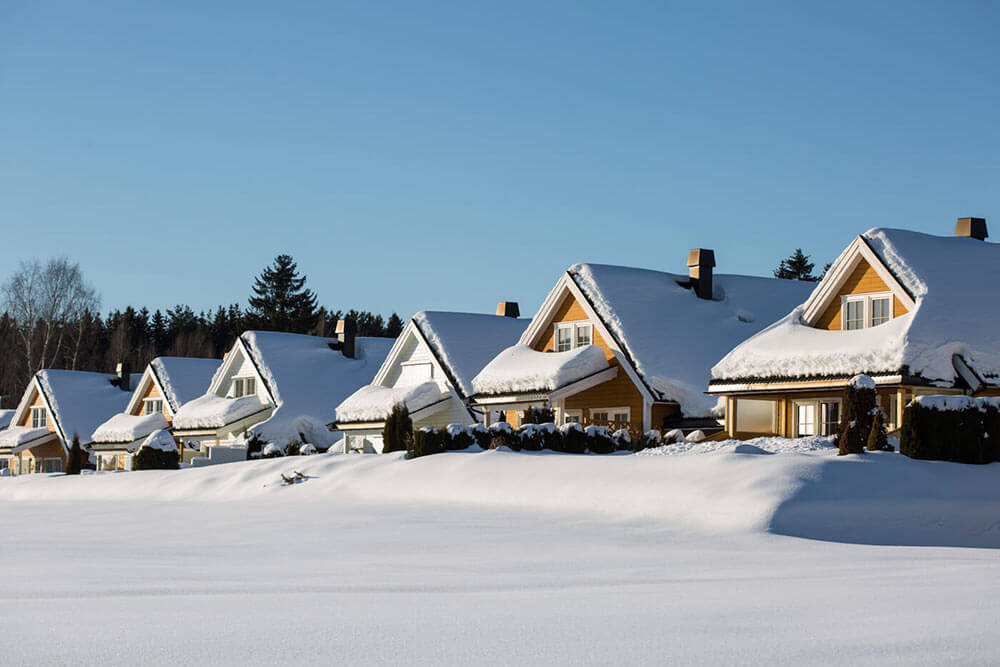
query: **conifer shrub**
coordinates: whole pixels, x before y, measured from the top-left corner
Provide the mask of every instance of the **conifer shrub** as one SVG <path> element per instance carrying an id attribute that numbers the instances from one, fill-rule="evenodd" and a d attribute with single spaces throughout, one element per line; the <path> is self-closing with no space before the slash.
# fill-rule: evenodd
<path id="1" fill-rule="evenodd" d="M 616 441 L 610 436 L 607 426 L 600 426 L 592 425 L 585 428 L 586 446 L 587 450 L 595 454 L 610 454 L 616 450 Z"/>
<path id="2" fill-rule="evenodd" d="M 268 443 L 263 447 L 259 459 L 266 459 L 279 458 L 284 456 L 284 451 L 274 443 Z"/>
<path id="3" fill-rule="evenodd" d="M 66 475 L 80 475 L 83 464 L 83 451 L 79 439 L 78 434 L 74 433 L 64 469 Z"/>
<path id="4" fill-rule="evenodd" d="M 266 443 L 255 431 L 246 442 L 247 448 L 247 460 L 251 460 L 260 458 L 263 449 Z"/>
<path id="5" fill-rule="evenodd" d="M 302 445 L 300 440 L 296 439 L 288 442 L 285 448 L 285 456 L 298 456 L 300 452 Z"/>
<path id="6" fill-rule="evenodd" d="M 894 451 L 893 447 L 888 442 L 888 437 L 885 422 L 880 410 L 874 417 L 871 430 L 869 434 L 866 447 L 868 451 Z"/>
<path id="7" fill-rule="evenodd" d="M 523 411 L 523 415 L 521 420 L 521 424 L 538 424 L 553 423 L 555 420 L 554 410 L 547 406 L 537 408 L 529 407 Z"/>
<path id="8" fill-rule="evenodd" d="M 561 436 L 559 440 L 559 448 L 555 451 L 559 451 L 567 453 L 582 454 L 586 452 L 588 443 L 588 439 L 586 434 L 582 425 L 578 423 L 568 423 L 560 426 Z"/>
<path id="9" fill-rule="evenodd" d="M 1000 428 L 996 423 L 998 417 L 989 399 L 975 399 L 963 396 L 946 396 L 938 397 L 924 396 L 914 400 L 904 409 L 900 439 L 900 452 L 912 458 L 977 464 L 990 462 L 996 459 L 995 447 L 988 436 L 988 427 Z"/>
<path id="10" fill-rule="evenodd" d="M 479 422 L 470 429 L 470 433 L 477 445 L 482 449 L 489 449 L 490 443 L 492 436 L 488 428 Z"/>
<path id="11" fill-rule="evenodd" d="M 617 430 L 611 434 L 611 437 L 614 442 L 616 451 L 634 451 L 635 446 L 634 443 L 636 441 L 628 429 L 623 428 Z"/>
<path id="12" fill-rule="evenodd" d="M 661 433 L 658 429 L 652 429 L 642 434 L 639 438 L 634 441 L 632 451 L 640 451 L 644 449 L 657 447 L 664 443 Z"/>
<path id="13" fill-rule="evenodd" d="M 140 447 L 133 459 L 133 470 L 175 470 L 179 468 L 179 454 L 178 450 L 168 451 L 155 447 L 149 446 Z"/>
<path id="14" fill-rule="evenodd" d="M 398 451 L 409 451 L 414 434 L 412 421 L 406 404 L 398 403 L 393 406 L 389 416 L 387 417 L 382 431 L 383 445 L 382 453 L 388 453 Z"/>
<path id="15" fill-rule="evenodd" d="M 842 399 L 843 411 L 841 432 L 838 438 L 839 455 L 863 453 L 871 429 L 871 425 L 877 411 L 877 397 L 874 382 L 871 378 L 865 375 L 858 375 L 851 379 L 845 388 Z"/>
<path id="16" fill-rule="evenodd" d="M 458 424 L 449 424 L 443 433 L 444 439 L 444 448 L 448 451 L 457 451 L 466 449 L 477 442 L 472 433 L 470 428 L 466 426 Z"/>
<path id="17" fill-rule="evenodd" d="M 983 433 L 983 457 L 985 462 L 1000 461 L 1000 407 L 995 400 L 987 400 L 983 401 L 982 411 Z"/>
<path id="18" fill-rule="evenodd" d="M 428 427 L 424 427 L 414 432 L 407 450 L 407 458 L 411 459 L 441 453 L 445 451 L 444 444 L 444 437 L 441 431 L 437 429 Z"/>

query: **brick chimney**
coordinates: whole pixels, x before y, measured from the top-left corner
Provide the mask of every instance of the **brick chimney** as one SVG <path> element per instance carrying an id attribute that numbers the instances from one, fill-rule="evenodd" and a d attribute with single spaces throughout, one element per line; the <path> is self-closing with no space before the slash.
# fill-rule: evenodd
<path id="1" fill-rule="evenodd" d="M 130 365 L 125 361 L 121 361 L 116 366 L 117 384 L 118 388 L 124 391 L 131 391 L 130 383 L 131 373 Z"/>
<path id="2" fill-rule="evenodd" d="M 709 300 L 713 298 L 713 268 L 716 264 L 713 250 L 709 249 L 697 248 L 689 251 L 687 263 L 691 286 L 699 298 Z"/>
<path id="3" fill-rule="evenodd" d="M 957 219 L 954 235 L 973 238 L 982 241 L 988 237 L 986 222 L 985 218 L 966 217 Z"/>
<path id="4" fill-rule="evenodd" d="M 340 345 L 340 350 L 345 357 L 350 358 L 355 358 L 356 354 L 355 346 L 356 332 L 356 325 L 353 319 L 343 319 L 338 321 L 336 328 L 336 336 Z"/>
<path id="5" fill-rule="evenodd" d="M 496 311 L 496 315 L 513 318 L 518 318 L 520 315 L 518 302 L 506 302 L 499 302 Z"/>

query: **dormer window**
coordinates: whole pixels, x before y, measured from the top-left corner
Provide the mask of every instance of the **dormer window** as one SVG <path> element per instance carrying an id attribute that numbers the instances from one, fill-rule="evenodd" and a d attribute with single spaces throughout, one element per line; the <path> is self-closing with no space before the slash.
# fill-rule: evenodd
<path id="1" fill-rule="evenodd" d="M 47 428 L 47 412 L 45 407 L 31 407 L 31 423 L 33 429 L 43 428 Z"/>
<path id="2" fill-rule="evenodd" d="M 567 351 L 576 348 L 591 345 L 593 337 L 593 325 L 589 322 L 561 322 L 555 324 L 555 351 L 560 352 Z"/>
<path id="3" fill-rule="evenodd" d="M 888 322 L 893 316 L 893 299 L 891 294 L 863 294 L 842 296 L 843 330 L 854 330 L 872 327 Z"/>
<path id="4" fill-rule="evenodd" d="M 158 398 L 148 398 L 143 400 L 143 415 L 149 415 L 163 412 L 163 400 Z"/>
<path id="5" fill-rule="evenodd" d="M 235 378 L 233 381 L 232 397 L 236 398 L 256 394 L 256 385 L 255 378 L 251 377 L 247 377 L 245 378 Z"/>

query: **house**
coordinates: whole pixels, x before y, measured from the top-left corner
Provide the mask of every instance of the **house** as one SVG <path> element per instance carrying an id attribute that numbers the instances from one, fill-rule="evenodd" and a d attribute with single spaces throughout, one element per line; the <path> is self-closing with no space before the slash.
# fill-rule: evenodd
<path id="1" fill-rule="evenodd" d="M 174 435 L 181 441 L 201 450 L 202 458 L 192 460 L 195 465 L 246 459 L 246 440 L 255 436 L 266 443 L 273 443 L 282 448 L 293 442 L 307 443 L 325 451 L 335 438 L 325 427 L 332 417 L 334 407 L 359 388 L 369 383 L 384 361 L 395 339 L 356 336 L 354 323 L 349 320 L 338 323 L 336 338 L 266 331 L 244 332 L 225 357 L 203 395 L 181 406 L 173 419 Z"/>
<path id="2" fill-rule="evenodd" d="M 93 432 L 91 449 L 97 456 L 97 470 L 131 470 L 131 457 L 146 438 L 155 431 L 171 428 L 174 416 L 183 404 L 195 399 L 203 393 L 221 362 L 217 359 L 170 357 L 157 357 L 148 364 L 132 391 L 131 397 L 125 409 L 104 422 Z M 184 460 L 189 462 L 193 451 L 181 449 Z"/>
<path id="3" fill-rule="evenodd" d="M 1000 389 L 1000 344 L 992 315 L 1000 273 L 1000 246 L 988 242 L 985 218 L 960 218 L 954 236 L 939 236 L 898 229 L 874 228 L 855 238 L 836 260 L 811 295 L 779 321 L 733 349 L 713 367 L 709 392 L 725 398 L 727 431 L 731 436 L 745 438 L 765 433 L 791 437 L 837 434 L 840 422 L 842 391 L 851 377 L 864 373 L 874 378 L 880 406 L 890 431 L 899 427 L 903 409 L 914 396 L 926 393 L 996 395 Z"/>
<path id="4" fill-rule="evenodd" d="M 359 389 L 336 407 L 335 422 L 329 425 L 345 434 L 345 451 L 381 452 L 384 421 L 396 403 L 407 405 L 415 429 L 427 426 L 442 428 L 452 423 L 469 424 L 483 421 L 482 412 L 469 404 L 468 399 L 473 394 L 472 381 L 475 374 L 500 351 L 520 337 L 530 320 L 519 318 L 519 308 L 515 302 L 500 302 L 496 315 L 476 313 L 421 311 L 411 318 L 371 383 Z"/>
<path id="5" fill-rule="evenodd" d="M 558 423 L 575 422 L 626 428 L 637 434 L 652 428 L 719 429 L 715 411 L 717 400 L 704 394 L 712 364 L 736 344 L 761 330 L 805 297 L 811 287 L 795 281 L 734 275 L 714 275 L 714 251 L 698 248 L 689 252 L 687 276 L 647 269 L 595 264 L 575 264 L 561 276 L 517 344 L 502 351 L 473 379 L 473 403 L 484 410 L 503 411 L 506 420 L 517 425 L 525 408 L 551 406 Z"/>
<path id="6" fill-rule="evenodd" d="M 63 470 L 74 436 L 78 436 L 81 445 L 86 448 L 91 444 L 91 435 L 99 424 L 124 408 L 131 395 L 129 387 L 139 379 L 139 375 L 130 375 L 126 366 L 119 365 L 119 375 L 69 370 L 42 370 L 35 373 L 24 392 L 8 427 L 0 431 L 0 469 L 7 469 L 13 475 L 44 472 L 59 472 Z"/>

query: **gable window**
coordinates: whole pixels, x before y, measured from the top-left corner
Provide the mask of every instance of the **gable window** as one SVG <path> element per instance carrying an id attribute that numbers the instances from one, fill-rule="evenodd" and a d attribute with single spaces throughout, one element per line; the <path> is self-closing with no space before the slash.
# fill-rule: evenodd
<path id="1" fill-rule="evenodd" d="M 432 364 L 427 362 L 405 362 L 401 364 L 400 375 L 398 382 L 399 385 L 414 385 L 431 380 L 433 376 L 433 371 Z"/>
<path id="2" fill-rule="evenodd" d="M 855 330 L 881 325 L 892 319 L 893 315 L 893 299 L 891 294 L 863 294 L 861 295 L 847 295 L 842 297 L 843 329 L 848 330 Z"/>
<path id="3" fill-rule="evenodd" d="M 589 322 L 584 321 L 582 322 L 561 322 L 555 324 L 555 348 L 557 352 L 561 352 L 584 346 L 591 345 L 593 338 L 593 325 Z"/>
<path id="4" fill-rule="evenodd" d="M 148 398 L 143 400 L 143 415 L 149 415 L 163 412 L 163 400 L 156 398 Z"/>
<path id="5" fill-rule="evenodd" d="M 31 407 L 31 420 L 32 428 L 47 428 L 47 412 L 45 407 L 38 406 L 38 407 Z"/>
<path id="6" fill-rule="evenodd" d="M 232 396 L 235 398 L 256 394 L 256 380 L 252 377 L 248 377 L 244 378 L 234 378 L 233 383 Z"/>

